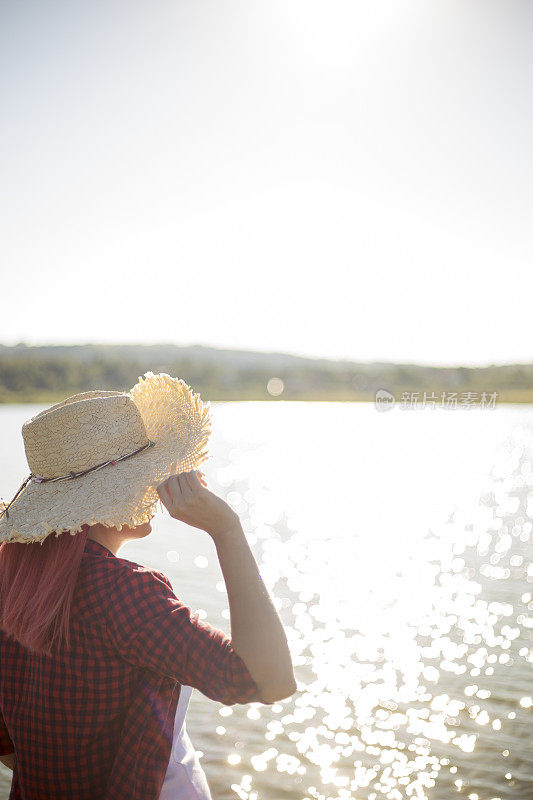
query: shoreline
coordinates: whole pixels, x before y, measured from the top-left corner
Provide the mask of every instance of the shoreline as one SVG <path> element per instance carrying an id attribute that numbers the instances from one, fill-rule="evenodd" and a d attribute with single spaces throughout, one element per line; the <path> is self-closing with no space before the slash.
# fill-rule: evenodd
<path id="1" fill-rule="evenodd" d="M 203 402 L 239 402 L 260 401 L 277 402 L 281 401 L 312 402 L 375 402 L 375 393 L 331 392 L 292 393 L 285 392 L 277 396 L 271 396 L 265 391 L 250 391 L 237 394 L 229 392 L 201 392 Z M 24 392 L 0 393 L 0 405 L 29 404 L 55 404 L 82 390 L 67 390 L 59 392 L 28 393 Z M 502 391 L 497 393 L 496 405 L 523 404 L 533 403 L 533 390 Z M 430 394 L 429 390 L 396 389 L 387 387 L 387 391 L 391 391 L 398 406 L 401 401 L 402 394 L 406 393 L 411 396 L 418 392 L 420 405 L 425 391 Z M 460 393 L 456 390 L 442 389 L 435 393 L 439 398 L 443 392 L 448 395 L 455 391 L 457 397 L 457 407 L 466 407 L 460 400 L 461 396 L 470 391 L 464 388 Z M 480 408 L 478 400 L 472 404 L 474 408 Z M 479 397 L 482 392 L 472 392 Z M 437 402 L 436 407 L 443 407 Z"/>

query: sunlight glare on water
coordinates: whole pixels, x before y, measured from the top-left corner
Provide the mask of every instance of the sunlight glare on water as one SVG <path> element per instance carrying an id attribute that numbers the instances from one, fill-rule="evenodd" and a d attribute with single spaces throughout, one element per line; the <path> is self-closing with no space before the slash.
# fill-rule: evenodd
<path id="1" fill-rule="evenodd" d="M 529 463 L 522 450 L 530 438 L 524 430 L 513 433 L 523 445 L 507 440 L 514 412 L 418 412 L 378 415 L 370 405 L 286 403 L 257 419 L 258 404 L 235 404 L 217 408 L 219 424 L 231 445 L 228 464 L 219 469 L 218 480 L 231 489 L 230 499 L 246 518 L 250 543 L 261 540 L 262 576 L 282 604 L 282 611 L 299 685 L 288 713 L 267 729 L 268 741 L 286 737 L 294 743 L 292 772 L 284 760 L 278 768 L 287 774 L 314 775 L 314 782 L 293 797 L 437 798 L 475 785 L 479 799 L 495 797 L 488 789 L 500 780 L 509 796 L 508 764 L 496 773 L 495 756 L 505 762 L 498 740 L 504 727 L 509 736 L 510 720 L 496 705 L 505 697 L 484 687 L 505 684 L 510 669 L 519 675 L 526 690 L 531 636 L 499 581 L 510 577 L 510 569 L 497 566 L 503 561 L 513 564 L 517 584 L 525 585 L 524 556 L 531 526 L 520 514 L 520 499 L 511 491 L 531 486 Z"/>

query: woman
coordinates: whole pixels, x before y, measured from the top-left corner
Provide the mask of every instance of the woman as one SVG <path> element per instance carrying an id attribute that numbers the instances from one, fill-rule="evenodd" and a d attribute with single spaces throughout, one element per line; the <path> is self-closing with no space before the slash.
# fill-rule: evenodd
<path id="1" fill-rule="evenodd" d="M 130 392 L 89 392 L 73 396 L 27 421 L 22 430 L 30 474 L 0 517 L 0 757 L 14 770 L 10 800 L 64 800 L 172 800 L 210 797 L 207 783 L 184 728 L 184 712 L 193 686 L 209 698 L 225 704 L 256 702 L 269 703 L 292 695 L 296 688 L 286 637 L 235 512 L 208 489 L 196 468 L 207 456 L 206 444 L 210 429 L 209 410 L 184 382 L 166 375 L 147 373 Z M 116 556 L 123 542 L 148 536 L 158 500 L 174 518 L 207 532 L 213 538 L 228 592 L 232 637 L 199 619 L 174 593 L 165 574 Z"/>

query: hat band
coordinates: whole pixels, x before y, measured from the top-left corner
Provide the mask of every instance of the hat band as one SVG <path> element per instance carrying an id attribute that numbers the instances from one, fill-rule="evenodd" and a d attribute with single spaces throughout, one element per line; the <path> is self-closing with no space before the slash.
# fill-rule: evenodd
<path id="1" fill-rule="evenodd" d="M 41 476 L 36 476 L 31 473 L 25 480 L 12 499 L 0 512 L 0 520 L 4 515 L 9 518 L 8 509 L 15 501 L 29 482 L 31 480 L 36 483 L 41 483 L 68 480 L 80 477 L 109 465 L 114 465 L 119 462 L 131 457 L 155 445 L 155 441 L 149 440 L 149 442 L 132 452 L 124 455 L 117 458 L 108 460 L 86 470 L 78 472 L 71 471 L 68 475 L 48 478 Z"/>

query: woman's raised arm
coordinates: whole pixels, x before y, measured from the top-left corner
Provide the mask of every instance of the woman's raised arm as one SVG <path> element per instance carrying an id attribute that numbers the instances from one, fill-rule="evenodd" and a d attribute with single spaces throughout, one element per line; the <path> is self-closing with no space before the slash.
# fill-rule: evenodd
<path id="1" fill-rule="evenodd" d="M 211 536 L 215 544 L 228 595 L 230 614 L 232 647 L 240 655 L 261 693 L 262 702 L 268 704 L 292 695 L 297 689 L 290 652 L 282 623 L 262 579 L 255 559 L 247 541 L 238 516 L 227 503 L 207 489 L 202 483 L 197 471 L 189 471 L 169 478 L 158 487 L 159 496 L 172 517 L 205 531 Z"/>

